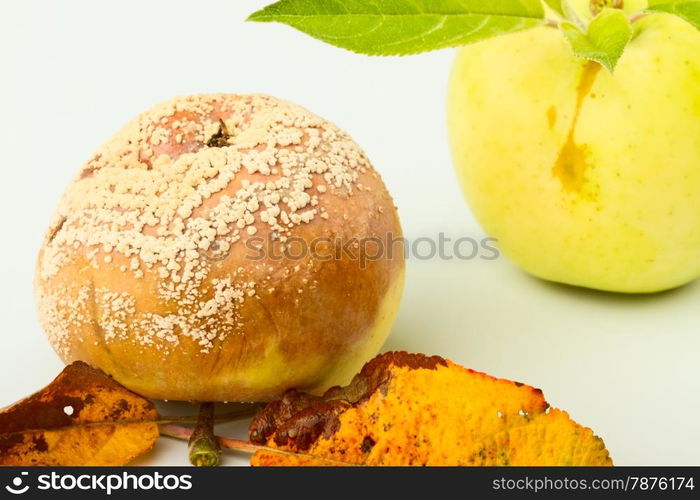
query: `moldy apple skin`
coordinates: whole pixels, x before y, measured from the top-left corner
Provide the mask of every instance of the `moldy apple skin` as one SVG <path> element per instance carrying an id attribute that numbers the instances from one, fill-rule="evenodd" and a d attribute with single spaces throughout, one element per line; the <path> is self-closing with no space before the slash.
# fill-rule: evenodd
<path id="1" fill-rule="evenodd" d="M 544 27 L 488 40 L 461 49 L 454 65 L 449 91 L 449 132 L 455 167 L 464 192 L 474 213 L 486 231 L 499 240 L 501 249 L 523 270 L 546 280 L 615 292 L 650 293 L 679 287 L 700 277 L 700 32 L 685 21 L 670 15 L 650 15 L 633 23 L 634 36 L 613 74 L 594 63 L 577 59 L 558 30 Z"/>
<path id="2" fill-rule="evenodd" d="M 268 401 L 295 386 L 315 393 L 348 381 L 364 363 L 380 350 L 396 316 L 404 283 L 404 257 L 400 247 L 369 258 L 363 266 L 358 246 L 350 252 L 336 252 L 336 242 L 385 240 L 402 236 L 396 208 L 380 177 L 360 147 L 337 126 L 299 106 L 273 97 L 260 95 L 208 94 L 175 98 L 140 114 L 105 143 L 74 177 L 58 205 L 38 258 L 35 283 L 38 316 L 52 346 L 66 363 L 81 360 L 108 373 L 128 389 L 155 399 L 202 401 Z"/>

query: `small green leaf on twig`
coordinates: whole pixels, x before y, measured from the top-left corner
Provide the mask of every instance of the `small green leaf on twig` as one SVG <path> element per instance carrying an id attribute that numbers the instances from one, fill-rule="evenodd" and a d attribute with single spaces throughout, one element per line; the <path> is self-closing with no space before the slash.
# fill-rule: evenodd
<path id="1" fill-rule="evenodd" d="M 682 18 L 694 26 L 695 28 L 700 29 L 700 0 L 649 0 L 648 11 L 653 12 L 667 13 L 674 14 Z"/>
<path id="2" fill-rule="evenodd" d="M 598 62 L 612 72 L 623 53 L 632 36 L 632 30 L 626 16 L 620 10 L 606 10 L 592 21 L 585 32 L 579 27 L 570 22 L 563 22 L 561 28 L 564 35 L 570 43 L 575 54 L 579 57 Z"/>
<path id="3" fill-rule="evenodd" d="M 249 16 L 249 20 L 260 22 L 282 22 L 330 44 L 356 52 L 371 55 L 409 55 L 443 48 L 459 46 L 494 36 L 519 31 L 544 24 L 544 8 L 540 0 L 440 0 L 281 0 Z"/>
<path id="4" fill-rule="evenodd" d="M 383 56 L 416 54 L 444 48 L 457 47 L 493 37 L 541 26 L 560 27 L 577 56 L 598 62 L 612 71 L 632 36 L 631 23 L 649 13 L 668 13 L 678 15 L 700 30 L 700 0 L 649 0 L 648 8 L 634 13 L 628 19 L 621 9 L 624 5 L 623 0 L 592 0 L 589 5 L 592 13 L 598 15 L 589 23 L 578 14 L 568 0 L 420 0 L 280 0 L 250 15 L 248 21 L 284 23 L 324 42 L 362 54 Z M 558 19 L 545 19 L 545 4 L 557 14 Z"/>

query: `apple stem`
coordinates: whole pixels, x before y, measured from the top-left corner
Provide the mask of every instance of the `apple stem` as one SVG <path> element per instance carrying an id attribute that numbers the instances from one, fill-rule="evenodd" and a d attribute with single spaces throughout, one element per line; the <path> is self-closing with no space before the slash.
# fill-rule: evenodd
<path id="1" fill-rule="evenodd" d="M 189 459 L 193 466 L 215 466 L 219 463 L 221 451 L 218 441 L 214 435 L 214 419 L 215 409 L 213 403 L 201 403 L 197 424 L 189 439 Z"/>

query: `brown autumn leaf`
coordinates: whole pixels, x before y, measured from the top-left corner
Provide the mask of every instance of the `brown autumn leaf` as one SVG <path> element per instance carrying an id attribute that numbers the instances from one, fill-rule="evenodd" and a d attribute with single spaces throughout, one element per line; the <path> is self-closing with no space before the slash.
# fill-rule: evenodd
<path id="1" fill-rule="evenodd" d="M 332 388 L 321 398 L 290 390 L 282 399 L 271 403 L 254 418 L 249 429 L 252 442 L 285 452 L 257 450 L 250 463 L 258 466 L 322 465 L 453 466 L 584 466 L 613 465 L 603 441 L 590 430 L 574 422 L 566 412 L 550 408 L 540 390 L 515 382 L 499 379 L 464 368 L 442 358 L 397 352 L 382 355 L 369 362 L 347 387 Z"/>
<path id="2" fill-rule="evenodd" d="M 36 394 L 16 403 L 0 413 L 0 466 L 113 466 L 124 465 L 139 455 L 151 449 L 159 435 L 157 422 L 158 414 L 154 405 L 148 400 L 126 389 L 104 373 L 82 362 L 75 362 L 65 368 L 52 383 Z"/>

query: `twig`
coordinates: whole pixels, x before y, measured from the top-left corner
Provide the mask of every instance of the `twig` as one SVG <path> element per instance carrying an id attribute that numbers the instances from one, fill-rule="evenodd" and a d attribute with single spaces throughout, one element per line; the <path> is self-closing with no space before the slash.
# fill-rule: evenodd
<path id="1" fill-rule="evenodd" d="M 231 135 L 228 130 L 226 124 L 223 119 L 219 118 L 219 123 L 221 132 L 225 135 L 223 136 L 229 136 Z"/>
<path id="2" fill-rule="evenodd" d="M 252 454 L 259 451 L 304 458 L 312 460 L 325 462 L 330 465 L 343 466 L 356 466 L 356 464 L 326 458 L 307 454 L 272 448 L 266 446 L 256 445 L 250 442 L 236 439 L 214 436 L 220 447 L 226 449 Z M 190 440 L 194 433 L 193 429 L 174 424 L 166 424 L 160 426 L 160 435 L 182 440 Z"/>
<path id="3" fill-rule="evenodd" d="M 220 459 L 221 449 L 217 440 L 214 434 L 214 415 L 215 411 L 213 403 L 201 403 L 200 408 L 199 417 L 196 426 L 189 439 L 189 459 L 193 466 L 214 466 L 218 465 Z"/>

